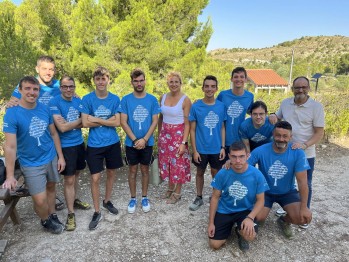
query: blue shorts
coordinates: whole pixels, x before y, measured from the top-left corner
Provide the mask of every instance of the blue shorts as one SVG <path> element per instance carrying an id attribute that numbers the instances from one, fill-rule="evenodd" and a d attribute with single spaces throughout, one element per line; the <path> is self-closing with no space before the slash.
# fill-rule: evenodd
<path id="1" fill-rule="evenodd" d="M 57 155 L 53 160 L 48 163 L 47 164 L 35 167 L 25 167 L 21 166 L 21 170 L 23 174 L 25 181 L 25 183 L 28 188 L 30 195 L 35 195 L 43 192 L 46 191 L 46 186 L 47 182 L 53 182 L 57 183 L 60 182 L 60 178 L 57 167 Z"/>
<path id="2" fill-rule="evenodd" d="M 265 201 L 264 206 L 270 208 L 272 208 L 272 206 L 274 202 L 278 203 L 281 207 L 283 207 L 289 204 L 297 202 L 300 202 L 300 197 L 299 192 L 295 189 L 288 192 L 289 193 L 281 194 L 273 194 L 265 193 Z"/>
<path id="3" fill-rule="evenodd" d="M 121 149 L 120 142 L 116 143 L 108 146 L 95 148 L 97 147 L 91 147 L 87 146 L 87 164 L 88 164 L 91 175 L 99 173 L 104 170 L 104 161 L 105 159 L 105 164 L 107 169 L 115 169 L 120 168 L 124 165 L 123 164 L 121 153 Z"/>
<path id="4" fill-rule="evenodd" d="M 60 173 L 64 175 L 66 176 L 70 176 L 75 175 L 76 171 L 79 170 L 83 170 L 86 166 L 86 155 L 85 146 L 83 142 L 82 144 L 74 146 L 61 148 L 65 159 L 66 165 L 65 169 Z"/>
<path id="5" fill-rule="evenodd" d="M 227 239 L 230 235 L 233 227 L 236 222 L 239 229 L 241 229 L 241 225 L 244 219 L 250 214 L 251 210 L 246 210 L 238 212 L 229 214 L 221 214 L 223 213 L 216 212 L 214 220 L 215 229 L 215 233 L 213 237 L 210 237 L 210 239 L 219 240 L 223 240 Z M 255 226 L 255 231 L 258 232 L 258 227 L 256 223 Z"/>

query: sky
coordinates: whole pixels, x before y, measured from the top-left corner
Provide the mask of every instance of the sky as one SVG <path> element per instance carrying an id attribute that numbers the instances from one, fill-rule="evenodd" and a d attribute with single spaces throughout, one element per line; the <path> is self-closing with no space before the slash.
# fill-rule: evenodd
<path id="1" fill-rule="evenodd" d="M 209 4 L 204 10 L 199 20 L 205 22 L 209 16 L 212 21 L 214 32 L 207 48 L 208 51 L 219 48 L 259 48 L 270 47 L 286 41 L 290 41 L 305 36 L 317 36 L 321 35 L 326 36 L 341 35 L 349 37 L 349 1 L 345 0 L 237 0 L 210 0 Z"/>
<path id="2" fill-rule="evenodd" d="M 349 0 L 238 0 L 211 0 L 199 18 L 200 22 L 206 22 L 209 16 L 212 21 L 214 31 L 207 48 L 208 51 L 220 48 L 259 48 L 270 47 L 286 41 L 291 41 L 306 36 L 329 36 L 338 35 L 349 36 Z M 21 0 L 13 0 L 14 3 L 18 4 L 22 2 Z"/>

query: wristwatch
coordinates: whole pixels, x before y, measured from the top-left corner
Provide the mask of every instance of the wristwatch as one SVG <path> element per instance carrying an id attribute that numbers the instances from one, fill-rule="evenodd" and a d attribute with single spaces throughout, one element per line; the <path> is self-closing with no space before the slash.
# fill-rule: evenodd
<path id="1" fill-rule="evenodd" d="M 186 145 L 188 145 L 188 142 L 182 141 L 181 144 Z"/>

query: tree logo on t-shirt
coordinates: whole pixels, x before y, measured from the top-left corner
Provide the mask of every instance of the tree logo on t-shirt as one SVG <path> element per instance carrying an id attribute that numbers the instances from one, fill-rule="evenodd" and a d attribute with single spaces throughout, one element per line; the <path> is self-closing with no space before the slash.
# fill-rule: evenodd
<path id="1" fill-rule="evenodd" d="M 270 175 L 273 179 L 274 177 L 274 186 L 277 186 L 277 181 L 278 179 L 282 179 L 287 173 L 288 172 L 288 168 L 278 160 L 271 165 L 268 171 L 268 175 Z"/>
<path id="2" fill-rule="evenodd" d="M 257 143 L 263 141 L 267 139 L 268 138 L 263 135 L 259 133 L 256 133 L 251 139 L 251 141 L 253 141 Z"/>
<path id="3" fill-rule="evenodd" d="M 232 119 L 232 126 L 234 123 L 234 119 L 240 116 L 244 109 L 244 107 L 237 101 L 233 101 L 233 102 L 228 108 L 227 113 Z"/>
<path id="4" fill-rule="evenodd" d="M 54 96 L 51 96 L 50 92 L 44 92 L 38 100 L 41 103 L 45 105 L 48 105 L 50 101 L 53 97 Z"/>
<path id="5" fill-rule="evenodd" d="M 139 123 L 139 130 L 141 130 L 141 123 L 145 121 L 149 114 L 148 110 L 141 105 L 138 105 L 134 111 L 133 116 L 133 120 Z"/>
<path id="6" fill-rule="evenodd" d="M 37 139 L 38 141 L 38 146 L 41 146 L 40 139 L 39 139 L 44 133 L 47 127 L 47 123 L 43 120 L 37 117 L 32 117 L 29 127 L 29 135 Z"/>
<path id="7" fill-rule="evenodd" d="M 111 113 L 111 110 L 107 108 L 103 105 L 100 105 L 94 113 L 95 116 L 102 119 L 106 120 L 110 117 Z"/>
<path id="8" fill-rule="evenodd" d="M 211 110 L 205 118 L 204 124 L 206 127 L 210 129 L 210 136 L 212 136 L 212 129 L 216 127 L 216 126 L 219 121 L 219 116 L 212 111 Z"/>
<path id="9" fill-rule="evenodd" d="M 236 206 L 236 201 L 242 199 L 247 195 L 248 191 L 247 187 L 243 186 L 240 181 L 236 181 L 230 186 L 229 187 L 229 195 L 234 198 L 234 206 Z"/>
<path id="10" fill-rule="evenodd" d="M 71 106 L 68 111 L 67 116 L 66 118 L 67 122 L 72 122 L 77 120 L 80 116 L 80 112 L 73 107 Z"/>

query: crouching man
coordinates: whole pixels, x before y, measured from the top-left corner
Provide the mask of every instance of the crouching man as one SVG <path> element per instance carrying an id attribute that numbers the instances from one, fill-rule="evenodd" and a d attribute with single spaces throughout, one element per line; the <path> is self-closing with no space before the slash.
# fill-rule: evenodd
<path id="1" fill-rule="evenodd" d="M 63 171 L 65 167 L 65 162 L 61 148 L 60 140 L 48 108 L 37 101 L 40 91 L 40 85 L 37 79 L 31 76 L 26 76 L 20 80 L 19 87 L 19 91 L 21 95 L 19 102 L 19 106 L 8 108 L 4 117 L 3 130 L 5 134 L 5 156 L 7 171 L 7 178 L 2 187 L 14 190 L 16 186 L 17 182 L 14 176 L 14 169 L 16 156 L 18 156 L 22 171 L 31 196 L 34 204 L 35 211 L 40 218 L 42 226 L 47 230 L 53 233 L 58 234 L 63 232 L 64 227 L 55 213 L 55 195 L 56 183 L 59 182 L 59 172 Z"/>
<path id="2" fill-rule="evenodd" d="M 264 205 L 264 192 L 269 189 L 266 180 L 259 170 L 252 166 L 248 165 L 247 160 L 248 156 L 247 149 L 244 143 L 239 141 L 232 144 L 229 149 L 230 168 L 226 169 L 222 169 L 217 173 L 212 182 L 213 192 L 209 212 L 209 223 L 208 228 L 209 244 L 211 248 L 218 249 L 224 244 L 231 233 L 232 228 L 236 222 L 237 226 L 235 231 L 237 235 L 239 248 L 243 251 L 249 250 L 249 242 L 255 239 L 257 232 L 257 226 L 255 222 L 255 217 L 262 209 Z"/>

